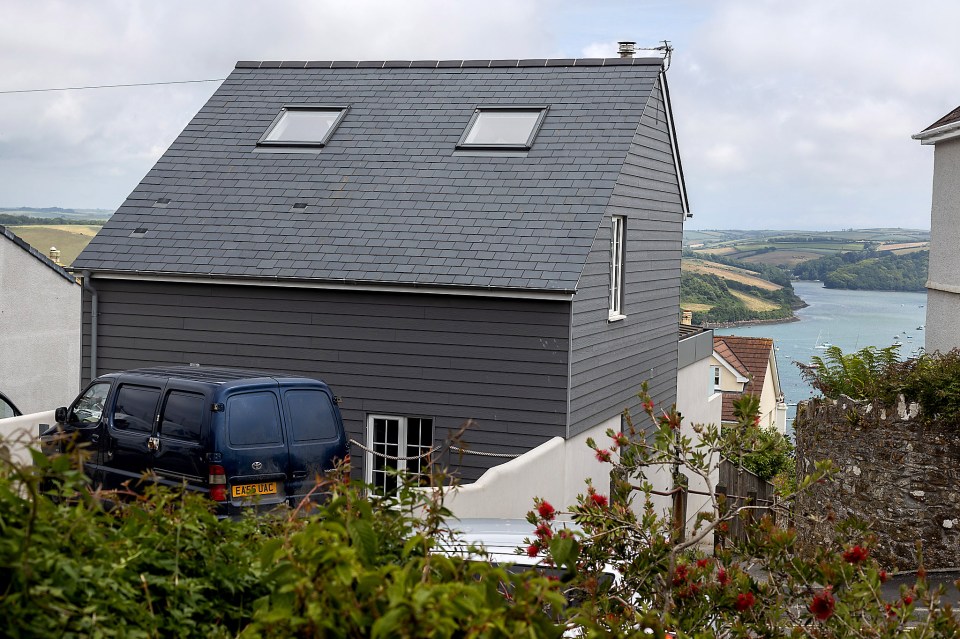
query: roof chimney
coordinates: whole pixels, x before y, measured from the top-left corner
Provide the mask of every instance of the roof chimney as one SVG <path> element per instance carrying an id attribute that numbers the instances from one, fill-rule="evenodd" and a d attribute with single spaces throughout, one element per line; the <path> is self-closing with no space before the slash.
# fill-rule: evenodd
<path id="1" fill-rule="evenodd" d="M 632 58 L 636 52 L 636 42 L 632 41 L 622 41 L 618 42 L 619 47 L 618 52 L 621 58 Z"/>
<path id="2" fill-rule="evenodd" d="M 49 251 L 49 258 L 56 264 L 62 266 L 60 259 L 61 255 L 61 251 L 54 246 L 52 246 Z"/>
<path id="3" fill-rule="evenodd" d="M 692 325 L 692 318 L 693 314 L 692 311 L 686 310 L 682 310 L 682 318 L 680 323 L 683 325 L 688 325 L 688 326 Z"/>

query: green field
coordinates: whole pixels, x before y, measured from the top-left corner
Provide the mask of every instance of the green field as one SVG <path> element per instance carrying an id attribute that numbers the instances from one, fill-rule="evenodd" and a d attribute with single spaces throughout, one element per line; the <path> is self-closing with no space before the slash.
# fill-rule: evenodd
<path id="1" fill-rule="evenodd" d="M 58 225 L 54 226 L 40 225 L 31 225 L 27 226 L 15 226 L 9 227 L 11 231 L 45 255 L 49 255 L 50 247 L 57 247 L 61 252 L 61 264 L 68 266 L 72 263 L 99 230 L 101 226 L 73 225 Z"/>

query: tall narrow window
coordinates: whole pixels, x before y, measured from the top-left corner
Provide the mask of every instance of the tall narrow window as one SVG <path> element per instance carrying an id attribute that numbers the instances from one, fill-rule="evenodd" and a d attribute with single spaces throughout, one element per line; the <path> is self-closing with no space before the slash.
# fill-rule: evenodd
<path id="1" fill-rule="evenodd" d="M 389 494 L 398 488 L 398 472 L 408 473 L 415 482 L 424 482 L 429 472 L 427 456 L 421 457 L 433 447 L 433 420 L 429 418 L 371 415 L 368 419 L 368 431 L 367 436 L 368 446 L 373 452 L 366 453 L 366 479 L 378 494 Z"/>
<path id="2" fill-rule="evenodd" d="M 712 392 L 719 392 L 721 389 L 721 372 L 719 366 L 711 366 L 712 386 Z"/>
<path id="3" fill-rule="evenodd" d="M 624 282 L 626 223 L 626 218 L 622 216 L 612 216 L 611 221 L 610 268 L 609 311 L 609 320 L 622 320 L 625 316 L 623 312 L 623 300 L 624 296 L 623 287 Z"/>

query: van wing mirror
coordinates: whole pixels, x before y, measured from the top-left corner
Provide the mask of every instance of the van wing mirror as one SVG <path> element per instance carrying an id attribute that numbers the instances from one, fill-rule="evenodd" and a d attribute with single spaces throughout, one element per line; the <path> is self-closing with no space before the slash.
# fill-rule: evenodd
<path id="1" fill-rule="evenodd" d="M 65 423 L 67 420 L 67 407 L 58 407 L 55 411 L 55 421 L 59 423 Z"/>

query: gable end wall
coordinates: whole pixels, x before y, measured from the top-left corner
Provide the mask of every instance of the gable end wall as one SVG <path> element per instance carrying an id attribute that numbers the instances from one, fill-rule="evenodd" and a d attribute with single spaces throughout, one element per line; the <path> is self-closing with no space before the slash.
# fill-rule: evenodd
<path id="1" fill-rule="evenodd" d="M 635 415 L 640 402 L 636 395 L 642 382 L 647 380 L 653 400 L 665 409 L 676 401 L 679 297 L 683 212 L 662 94 L 658 83 L 649 100 L 618 179 L 601 226 L 594 242 L 573 303 L 572 326 L 570 435 L 577 434 L 629 408 Z M 625 215 L 627 230 L 624 293 L 625 320 L 608 322 L 608 297 L 610 270 L 610 216 Z"/>

